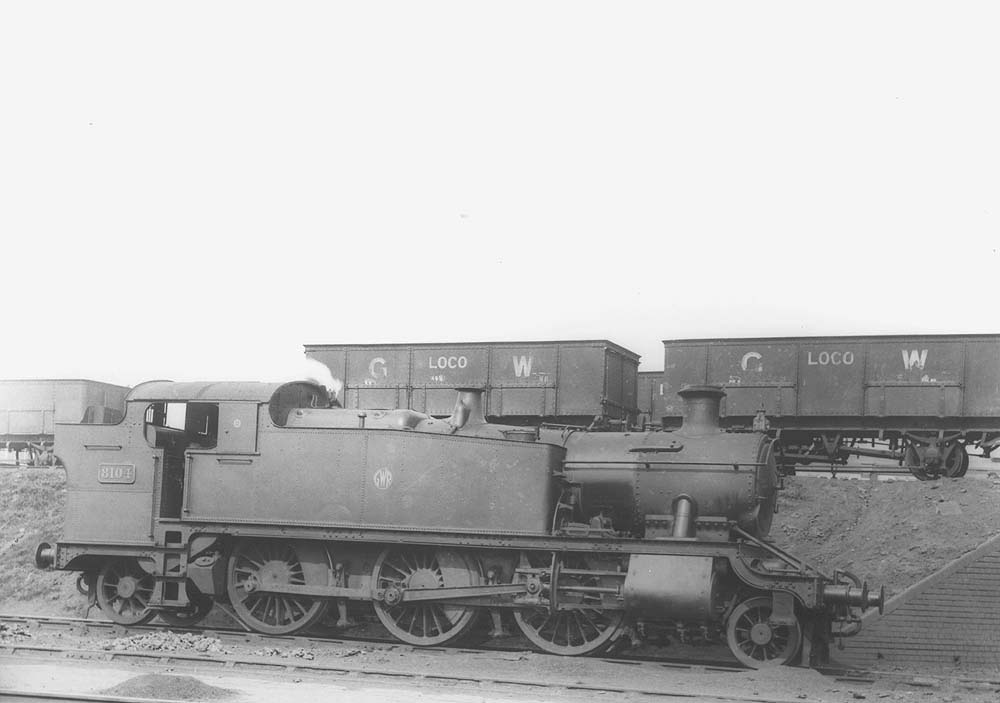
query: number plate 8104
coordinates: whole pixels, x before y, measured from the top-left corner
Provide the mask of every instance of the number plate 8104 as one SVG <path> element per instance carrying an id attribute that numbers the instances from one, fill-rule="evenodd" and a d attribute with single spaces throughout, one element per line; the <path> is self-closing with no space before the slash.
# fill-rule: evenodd
<path id="1" fill-rule="evenodd" d="M 135 481 L 135 464 L 119 464 L 102 463 L 99 468 L 98 483 L 113 484 L 133 484 Z"/>

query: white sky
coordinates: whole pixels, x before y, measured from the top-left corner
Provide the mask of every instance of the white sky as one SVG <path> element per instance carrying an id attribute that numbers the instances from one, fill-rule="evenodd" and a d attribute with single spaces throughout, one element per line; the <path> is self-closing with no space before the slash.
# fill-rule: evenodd
<path id="1" fill-rule="evenodd" d="M 0 5 L 0 251 L 5 315 L 0 378 L 84 377 L 132 385 L 145 379 L 276 379 L 295 375 L 304 344 L 608 338 L 643 355 L 643 369 L 662 369 L 662 339 L 703 336 L 995 332 L 1000 193 L 1000 6 L 993 2 L 384 2 L 54 3 L 8 0 Z"/>

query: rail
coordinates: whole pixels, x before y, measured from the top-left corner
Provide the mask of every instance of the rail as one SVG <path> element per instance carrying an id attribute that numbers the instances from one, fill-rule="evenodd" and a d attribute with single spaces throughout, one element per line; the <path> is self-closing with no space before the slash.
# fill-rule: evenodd
<path id="1" fill-rule="evenodd" d="M 41 659 L 62 662 L 87 661 L 89 666 L 119 667 L 125 663 L 138 667 L 173 668 L 177 673 L 224 672 L 228 675 L 249 674 L 315 676 L 318 682 L 329 681 L 332 673 L 341 681 L 401 682 L 408 686 L 432 684 L 475 687 L 480 697 L 485 684 L 506 692 L 530 690 L 547 699 L 569 693 L 692 698 L 691 693 L 680 690 L 664 675 L 668 671 L 698 674 L 712 672 L 737 675 L 750 671 L 728 662 L 717 662 L 603 657 L 591 659 L 589 667 L 607 667 L 603 676 L 596 672 L 584 678 L 572 659 L 517 649 L 479 649 L 440 647 L 411 647 L 394 641 L 386 644 L 342 638 L 328 639 L 300 636 L 271 636 L 215 629 L 196 630 L 152 625 L 126 627 L 110 623 L 69 618 L 45 618 L 0 615 L 0 623 L 24 623 L 36 633 L 47 631 L 51 635 L 45 643 L 0 642 L 0 670 L 7 661 Z M 117 638 L 156 631 L 175 633 L 193 631 L 221 640 L 227 651 L 219 652 L 161 649 L 107 649 L 85 638 L 100 635 Z M 399 658 L 400 653 L 447 656 L 433 665 L 427 657 Z M 313 658 L 254 653 L 311 651 Z M 0 688 L 0 696 L 20 695 L 38 697 L 34 692 Z M 729 701 L 768 701 L 767 697 L 726 695 Z M 545 666 L 523 665 L 530 656 L 546 660 Z M 356 656 L 360 645 L 377 654 L 373 657 Z M 382 650 L 394 652 L 391 661 L 386 661 L 377 653 Z M 56 700 L 80 700 L 57 693 L 47 695 Z M 629 678 L 616 675 L 622 665 L 629 666 Z M 469 659 L 457 658 L 458 654 L 477 655 Z M 122 700 L 112 696 L 92 700 Z"/>
<path id="2" fill-rule="evenodd" d="M 780 678 L 736 667 L 686 661 L 598 658 L 588 659 L 588 678 L 584 678 L 577 660 L 544 654 L 531 654 L 545 660 L 545 666 L 533 665 L 523 650 L 500 650 L 492 652 L 436 647 L 419 649 L 428 656 L 411 661 L 394 655 L 415 649 L 396 643 L 385 647 L 394 653 L 392 665 L 362 661 L 355 655 L 359 642 L 340 639 L 322 641 L 348 647 L 329 662 L 282 656 L 259 657 L 186 653 L 182 651 L 113 651 L 73 647 L 69 641 L 73 629 L 102 628 L 115 637 L 140 632 L 184 629 L 150 626 L 130 627 L 73 618 L 0 615 L 0 623 L 26 623 L 35 634 L 44 629 L 55 630 L 58 647 L 6 641 L 0 643 L 0 670 L 20 663 L 34 665 L 49 662 L 56 666 L 82 666 L 91 671 L 102 666 L 121 668 L 124 663 L 132 664 L 137 675 L 145 670 L 162 672 L 166 665 L 176 674 L 237 677 L 242 674 L 299 684 L 309 681 L 317 683 L 342 682 L 357 687 L 367 682 L 383 687 L 394 682 L 419 690 L 425 686 L 440 696 L 442 686 L 457 694 L 472 693 L 477 699 L 490 698 L 486 690 L 523 697 L 525 692 L 555 700 L 571 695 L 603 696 L 609 692 L 628 697 L 683 698 L 690 700 L 756 701 L 760 703 L 787 703 L 794 700 Z M 905 670 L 871 671 L 827 666 L 818 670 L 829 682 L 850 685 L 844 696 L 858 700 L 918 695 L 944 697 L 942 688 L 951 686 L 958 695 L 994 692 L 998 684 L 994 672 L 957 672 L 944 676 Z M 24 682 L 12 685 L 10 680 L 0 684 L 0 699 L 15 701 L 89 701 L 104 703 L 139 703 L 137 699 L 114 695 L 74 693 L 63 690 L 26 690 Z M 319 640 L 302 637 L 269 637 L 232 631 L 232 639 L 254 648 L 264 645 L 268 651 L 282 649 L 291 652 L 304 643 L 306 647 Z M 457 668 L 448 653 L 479 653 L 463 671 Z M 496 655 L 509 671 L 487 672 L 482 656 Z M 220 631 L 212 628 L 204 634 L 219 638 Z M 724 677 L 711 682 L 709 674 L 720 673 Z M 144 703 L 166 703 L 157 699 L 143 698 Z M 674 674 L 695 676 L 679 680 Z"/>

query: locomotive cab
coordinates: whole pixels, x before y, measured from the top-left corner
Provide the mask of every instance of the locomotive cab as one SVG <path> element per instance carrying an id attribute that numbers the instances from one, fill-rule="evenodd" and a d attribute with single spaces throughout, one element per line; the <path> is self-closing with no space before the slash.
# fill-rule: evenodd
<path id="1" fill-rule="evenodd" d="M 269 395 L 267 406 L 269 416 L 275 424 L 283 424 L 293 407 L 326 407 L 330 404 L 329 394 L 320 386 L 298 382 L 289 383 L 274 387 L 265 383 L 260 394 L 246 395 L 246 384 L 238 384 L 244 393 L 233 393 L 232 384 L 170 384 L 166 386 L 159 382 L 138 386 L 128 399 L 138 405 L 148 401 L 143 418 L 143 435 L 150 447 L 161 452 L 159 519 L 178 519 L 182 518 L 186 467 L 195 453 L 231 454 L 253 455 L 257 450 L 258 424 L 258 406 L 263 396 Z M 166 399 L 154 400 L 158 396 Z"/>

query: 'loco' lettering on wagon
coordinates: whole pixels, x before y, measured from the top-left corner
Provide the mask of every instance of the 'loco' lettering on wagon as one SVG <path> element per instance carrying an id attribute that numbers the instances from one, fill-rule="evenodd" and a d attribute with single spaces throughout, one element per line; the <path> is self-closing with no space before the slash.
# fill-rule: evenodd
<path id="1" fill-rule="evenodd" d="M 807 365 L 813 365 L 830 366 L 853 365 L 855 361 L 855 354 L 851 351 L 835 351 L 831 352 L 827 351 L 818 351 L 814 357 L 814 352 L 810 351 L 807 354 Z"/>
<path id="2" fill-rule="evenodd" d="M 465 369 L 468 365 L 468 358 L 465 356 L 448 356 L 443 355 L 436 357 L 429 357 L 428 362 L 428 368 L 433 369 Z"/>

